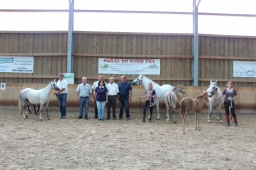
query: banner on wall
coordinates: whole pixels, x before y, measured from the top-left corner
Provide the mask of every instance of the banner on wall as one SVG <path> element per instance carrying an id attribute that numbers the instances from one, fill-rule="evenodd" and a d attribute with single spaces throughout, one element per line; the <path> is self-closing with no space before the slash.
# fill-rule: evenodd
<path id="1" fill-rule="evenodd" d="M 69 84 L 74 84 L 74 73 L 62 73 L 64 74 L 64 78 L 68 83 Z"/>
<path id="2" fill-rule="evenodd" d="M 160 75 L 160 59 L 123 59 L 103 58 L 99 58 L 98 61 L 98 73 L 103 74 L 141 74 L 156 75 Z"/>
<path id="3" fill-rule="evenodd" d="M 256 77 L 256 61 L 233 61 L 233 77 Z"/>
<path id="4" fill-rule="evenodd" d="M 0 56 L 0 72 L 4 72 L 19 73 L 33 73 L 34 63 L 34 57 L 15 56 Z"/>

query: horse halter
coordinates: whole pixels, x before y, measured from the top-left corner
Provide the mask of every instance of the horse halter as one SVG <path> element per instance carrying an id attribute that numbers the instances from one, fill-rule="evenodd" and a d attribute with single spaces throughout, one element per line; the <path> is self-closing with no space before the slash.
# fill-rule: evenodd
<path id="1" fill-rule="evenodd" d="M 142 83 L 142 79 L 141 79 L 137 82 L 135 83 L 138 84 L 140 85 Z"/>
<path id="2" fill-rule="evenodd" d="M 208 92 L 208 91 L 207 89 L 207 93 L 211 93 L 212 94 L 211 98 L 213 96 L 216 91 L 217 93 L 218 87 L 216 85 L 214 88 L 213 86 L 213 91 Z M 208 87 L 208 89 L 209 89 L 209 88 Z"/>
<path id="3" fill-rule="evenodd" d="M 133 80 L 132 85 L 140 85 L 142 83 L 142 79 L 137 78 L 135 83 Z"/>
<path id="4" fill-rule="evenodd" d="M 50 84 L 52 85 L 51 86 L 53 90 L 55 90 L 59 91 L 60 90 L 58 86 L 57 86 L 55 82 Z"/>

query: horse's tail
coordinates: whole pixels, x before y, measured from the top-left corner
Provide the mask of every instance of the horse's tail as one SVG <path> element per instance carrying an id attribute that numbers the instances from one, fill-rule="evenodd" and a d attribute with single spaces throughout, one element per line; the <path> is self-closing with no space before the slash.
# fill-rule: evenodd
<path id="1" fill-rule="evenodd" d="M 180 114 L 183 118 L 184 114 L 184 106 L 185 108 L 184 104 L 185 100 L 183 100 L 185 99 L 181 100 L 180 107 Z"/>
<path id="2" fill-rule="evenodd" d="M 172 93 L 169 93 L 167 97 L 168 99 L 168 101 L 171 107 L 175 109 L 176 107 L 173 103 L 173 98 Z"/>
<path id="3" fill-rule="evenodd" d="M 18 106 L 20 115 L 21 113 L 22 115 L 22 110 L 23 112 L 22 108 L 21 99 L 19 95 Z"/>

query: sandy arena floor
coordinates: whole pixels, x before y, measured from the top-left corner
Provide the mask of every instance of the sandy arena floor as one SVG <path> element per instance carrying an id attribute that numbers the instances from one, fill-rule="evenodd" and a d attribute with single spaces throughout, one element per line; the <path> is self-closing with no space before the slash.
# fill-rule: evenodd
<path id="1" fill-rule="evenodd" d="M 194 114 L 190 114 L 187 119 L 186 128 L 186 134 L 182 134 L 182 126 L 179 114 L 176 116 L 178 121 L 175 125 L 172 120 L 167 125 L 163 113 L 161 120 L 156 120 L 156 113 L 153 114 L 153 122 L 141 123 L 142 114 L 132 113 L 130 121 L 122 120 L 106 120 L 102 122 L 93 119 L 93 113 L 89 113 L 89 120 L 78 120 L 78 111 L 68 111 L 66 120 L 59 118 L 59 112 L 50 110 L 50 114 L 51 120 L 46 120 L 45 114 L 43 114 L 43 121 L 39 122 L 39 117 L 33 114 L 29 115 L 26 121 L 18 112 L 16 107 L 0 107 L 0 165 L 1 169 L 176 169 L 228 169 L 251 170 L 256 169 L 256 114 L 239 114 L 238 117 L 240 127 L 231 126 L 227 127 L 225 123 L 221 124 L 215 119 L 209 124 L 206 119 L 206 114 L 201 114 L 201 131 L 195 131 Z"/>

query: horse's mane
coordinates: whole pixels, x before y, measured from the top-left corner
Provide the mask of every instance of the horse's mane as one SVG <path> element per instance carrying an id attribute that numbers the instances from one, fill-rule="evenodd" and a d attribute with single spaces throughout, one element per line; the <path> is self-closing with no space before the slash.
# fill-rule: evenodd
<path id="1" fill-rule="evenodd" d="M 173 91 L 177 88 L 181 86 L 182 85 L 178 85 L 174 87 L 172 91 Z"/>
<path id="2" fill-rule="evenodd" d="M 157 83 L 145 76 L 142 77 L 144 77 L 150 81 L 154 84 L 159 85 L 158 83 Z"/>
<path id="3" fill-rule="evenodd" d="M 172 91 L 174 92 L 174 90 L 179 86 L 175 86 Z"/>
<path id="4" fill-rule="evenodd" d="M 196 97 L 196 99 L 197 99 L 204 96 L 204 95 L 208 93 L 206 92 L 205 92 L 201 94 Z"/>

